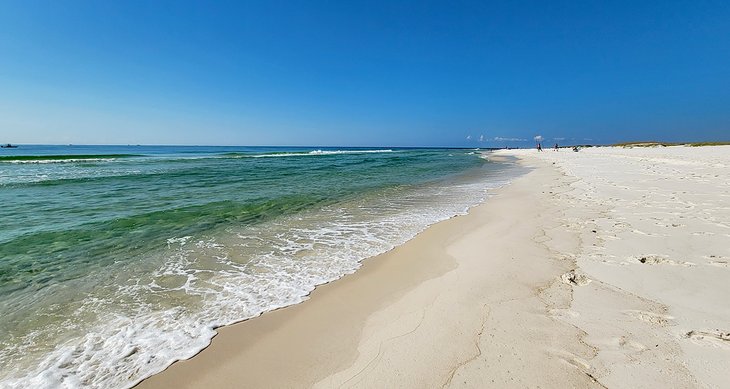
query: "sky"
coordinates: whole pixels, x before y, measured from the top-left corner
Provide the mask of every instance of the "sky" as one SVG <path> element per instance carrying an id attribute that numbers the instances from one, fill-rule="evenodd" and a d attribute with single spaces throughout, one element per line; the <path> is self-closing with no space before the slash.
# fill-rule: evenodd
<path id="1" fill-rule="evenodd" d="M 533 145 L 538 134 L 549 144 L 603 144 L 633 140 L 694 141 L 730 141 L 730 2 L 724 1 L 427 1 L 135 1 L 0 1 L 0 143 L 81 144 L 139 144 L 500 147 Z"/>

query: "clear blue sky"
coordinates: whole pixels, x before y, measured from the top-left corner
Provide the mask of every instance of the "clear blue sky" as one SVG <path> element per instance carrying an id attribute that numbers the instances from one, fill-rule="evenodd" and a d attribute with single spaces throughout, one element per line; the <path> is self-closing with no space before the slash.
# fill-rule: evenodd
<path id="1" fill-rule="evenodd" d="M 726 1 L 480 1 L 470 2 L 448 1 L 293 1 L 219 2 L 195 1 L 4 1 L 0 1 L 0 142 L 29 143 L 414 146 L 479 146 L 530 145 L 535 134 L 566 143 L 604 143 L 626 140 L 730 140 L 730 2 Z"/>

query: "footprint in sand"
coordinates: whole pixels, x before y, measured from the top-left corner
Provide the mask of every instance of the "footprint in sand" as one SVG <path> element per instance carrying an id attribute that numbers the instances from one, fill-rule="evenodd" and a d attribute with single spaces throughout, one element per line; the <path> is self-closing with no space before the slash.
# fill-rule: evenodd
<path id="1" fill-rule="evenodd" d="M 590 283 L 592 280 L 583 274 L 576 273 L 574 269 L 561 276 L 562 281 L 568 285 L 577 286 L 584 286 Z"/>
<path id="2" fill-rule="evenodd" d="M 730 258 L 723 257 L 719 257 L 715 255 L 708 255 L 710 256 L 705 256 L 703 257 L 709 260 L 708 264 L 712 266 L 718 267 L 722 267 L 726 268 L 730 267 Z"/>
<path id="3" fill-rule="evenodd" d="M 637 310 L 627 310 L 622 312 L 629 316 L 642 321 L 652 324 L 660 326 L 664 326 L 672 324 L 673 316 L 657 313 L 645 311 Z"/>
<path id="4" fill-rule="evenodd" d="M 592 378 L 594 377 L 590 373 L 593 369 L 590 363 L 586 360 L 566 350 L 560 350 L 556 349 L 551 352 L 560 359 L 587 374 Z"/>
<path id="5" fill-rule="evenodd" d="M 730 348 L 730 332 L 717 329 L 713 331 L 706 331 L 692 330 L 683 335 L 687 338 L 695 341 L 699 344 L 712 344 L 713 346 L 726 347 Z"/>
<path id="6" fill-rule="evenodd" d="M 632 340 L 624 336 L 622 336 L 616 340 L 619 347 L 632 351 L 636 352 L 640 352 L 644 351 L 648 349 L 648 347 L 638 342 Z"/>
<path id="7" fill-rule="evenodd" d="M 676 265 L 688 267 L 690 266 L 694 266 L 694 264 L 689 262 L 681 262 L 670 259 L 664 256 L 650 254 L 648 255 L 644 255 L 633 257 L 634 260 L 642 264 L 653 265 Z"/>

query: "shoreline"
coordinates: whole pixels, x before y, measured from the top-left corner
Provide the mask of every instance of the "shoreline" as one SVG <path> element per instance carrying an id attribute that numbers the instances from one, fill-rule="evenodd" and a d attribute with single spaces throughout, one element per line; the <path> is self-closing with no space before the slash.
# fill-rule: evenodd
<path id="1" fill-rule="evenodd" d="M 37 182 L 20 183 L 6 197 L 30 223 L 8 220 L 12 240 L 6 241 L 12 273 L 14 260 L 24 266 L 50 248 L 42 242 L 54 238 L 54 267 L 33 263 L 31 272 L 18 271 L 17 285 L 26 286 L 10 296 L 3 325 L 8 324 L 9 343 L 0 357 L 7 365 L 2 380 L 12 386 L 57 386 L 76 382 L 99 387 L 129 387 L 164 369 L 178 359 L 189 359 L 209 345 L 217 329 L 306 299 L 317 285 L 328 283 L 360 268 L 362 260 L 392 249 L 419 234 L 430 225 L 464 213 L 521 171 L 516 164 L 486 163 L 476 151 L 454 153 L 437 150 L 396 155 L 313 157 L 304 165 L 292 158 L 241 161 L 237 158 L 189 158 L 182 173 L 158 174 L 164 171 L 176 171 L 180 163 L 173 148 L 153 164 L 110 164 L 98 167 L 55 164 L 21 166 L 8 178 L 22 182 L 27 169 L 49 172 Z M 116 206 L 89 207 L 100 200 L 92 194 L 130 186 L 150 189 L 144 193 L 125 191 L 114 198 Z M 24 198 L 35 190 L 47 192 L 48 209 L 41 220 Z M 94 224 L 83 218 L 67 218 L 70 213 L 99 218 Z M 210 185 L 193 184 L 201 170 Z M 89 270 L 72 264 L 90 262 Z M 173 198 L 179 207 L 165 208 Z M 69 228 L 57 227 L 64 222 L 70 223 Z M 107 253 L 96 250 L 113 246 Z M 23 235 L 36 226 L 39 231 Z M 23 317 L 24 326 L 13 317 Z M 35 283 L 46 286 L 36 291 Z"/>
<path id="2" fill-rule="evenodd" d="M 136 387 L 232 387 L 242 383 L 252 387 L 327 387 L 351 384 L 353 377 L 363 378 L 362 385 L 426 385 L 453 380 L 472 365 L 477 366 L 475 352 L 480 349 L 479 342 L 495 341 L 485 338 L 485 315 L 505 325 L 525 313 L 514 302 L 528 304 L 534 309 L 522 330 L 499 343 L 502 348 L 522 348 L 525 353 L 514 353 L 493 366 L 495 371 L 482 377 L 483 383 L 515 383 L 515 372 L 544 361 L 533 352 L 536 340 L 525 341 L 525 336 L 534 331 L 541 332 L 546 340 L 539 342 L 547 353 L 554 345 L 555 333 L 564 339 L 560 343 L 576 343 L 566 353 L 589 358 L 591 350 L 580 343 L 580 334 L 569 325 L 548 318 L 546 306 L 540 300 L 539 291 L 571 267 L 550 257 L 548 249 L 532 239 L 540 232 L 538 223 L 530 223 L 532 228 L 515 228 L 516 222 L 548 218 L 549 213 L 541 210 L 547 198 L 531 188 L 537 185 L 548 187 L 565 185 L 558 171 L 530 165 L 533 170 L 499 189 L 483 203 L 472 208 L 467 215 L 454 217 L 431 226 L 414 238 L 388 252 L 365 260 L 357 272 L 316 288 L 305 302 L 269 312 L 256 318 L 221 328 L 209 346 L 191 359 L 177 362 L 161 373 L 145 379 Z M 582 386 L 596 386 L 593 378 L 576 369 L 560 352 L 547 357 L 552 383 L 570 382 Z M 393 338 L 415 343 L 406 347 L 411 355 L 375 365 L 370 357 L 382 355 L 382 343 Z M 509 282 L 525 271 L 524 265 L 513 260 L 514 256 L 535 258 L 539 262 L 519 284 Z M 494 242 L 493 253 L 485 257 L 478 250 L 485 241 Z M 392 370 L 395 362 L 406 363 L 395 377 L 382 373 L 381 369 Z M 416 340 L 434 336 L 442 341 L 429 345 L 429 352 Z M 454 282 L 461 284 L 445 298 L 440 291 Z M 557 285 L 550 292 L 566 297 L 570 290 Z M 442 326 L 451 318 L 461 325 L 453 325 L 444 333 Z M 392 346 L 386 354 L 399 352 L 400 346 Z M 463 335 L 470 332 L 479 339 L 476 345 L 472 337 Z M 495 304 L 487 309 L 484 300 Z M 425 357 L 429 363 L 415 362 Z"/>

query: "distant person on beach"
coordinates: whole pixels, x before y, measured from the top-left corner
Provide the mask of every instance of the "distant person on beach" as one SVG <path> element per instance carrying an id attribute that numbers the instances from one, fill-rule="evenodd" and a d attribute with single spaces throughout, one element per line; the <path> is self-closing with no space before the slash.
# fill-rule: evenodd
<path id="1" fill-rule="evenodd" d="M 542 151 L 542 148 L 540 143 L 537 143 L 537 149 L 538 151 Z"/>
<path id="2" fill-rule="evenodd" d="M 558 151 L 559 147 L 557 142 L 554 147 L 554 150 L 557 151 Z"/>

